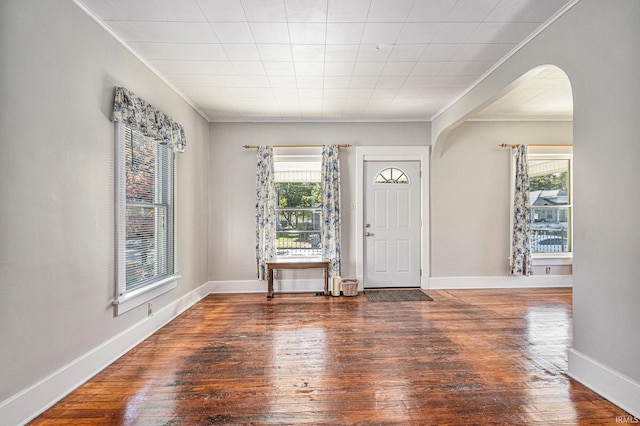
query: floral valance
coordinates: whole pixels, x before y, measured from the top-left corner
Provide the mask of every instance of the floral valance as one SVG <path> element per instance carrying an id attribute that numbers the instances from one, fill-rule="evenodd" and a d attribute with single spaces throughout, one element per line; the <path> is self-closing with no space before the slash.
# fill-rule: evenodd
<path id="1" fill-rule="evenodd" d="M 115 122 L 123 122 L 128 126 L 148 136 L 173 147 L 174 151 L 179 152 L 186 152 L 186 139 L 183 127 L 161 111 L 145 101 L 132 92 L 122 87 L 116 87 L 112 120 Z"/>

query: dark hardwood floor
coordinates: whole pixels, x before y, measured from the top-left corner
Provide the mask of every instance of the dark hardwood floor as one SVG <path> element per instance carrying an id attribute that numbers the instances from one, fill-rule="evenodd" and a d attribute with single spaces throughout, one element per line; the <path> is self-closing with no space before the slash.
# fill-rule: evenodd
<path id="1" fill-rule="evenodd" d="M 616 424 L 616 417 L 628 414 L 567 376 L 567 350 L 571 343 L 571 289 L 486 290 L 427 291 L 433 302 L 368 302 L 361 292 L 358 297 L 323 298 L 311 295 L 277 295 L 270 301 L 262 294 L 236 295 L 210 295 L 34 420 L 31 425 L 67 424 L 80 425 L 197 425 L 222 424 L 414 424 L 418 425 L 559 424 Z"/>

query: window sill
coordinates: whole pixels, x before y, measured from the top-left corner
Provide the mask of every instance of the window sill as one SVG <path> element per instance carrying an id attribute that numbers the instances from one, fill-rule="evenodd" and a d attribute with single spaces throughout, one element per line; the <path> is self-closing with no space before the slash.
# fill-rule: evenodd
<path id="1" fill-rule="evenodd" d="M 181 275 L 172 275 L 157 282 L 127 293 L 113 302 L 116 316 L 120 315 L 133 309 L 177 287 L 177 282 Z"/>
<path id="2" fill-rule="evenodd" d="M 573 258 L 572 254 L 541 254 L 537 255 L 532 255 L 532 266 L 555 266 L 572 265 Z"/>

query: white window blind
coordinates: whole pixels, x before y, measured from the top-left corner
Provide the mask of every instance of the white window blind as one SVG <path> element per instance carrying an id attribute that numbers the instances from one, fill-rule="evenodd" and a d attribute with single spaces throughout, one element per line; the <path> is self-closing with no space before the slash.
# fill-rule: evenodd
<path id="1" fill-rule="evenodd" d="M 118 176 L 118 216 L 117 220 L 118 244 L 118 290 L 117 299 L 121 300 L 143 291 L 148 288 L 153 288 L 175 275 L 174 174 L 174 153 L 171 147 L 162 144 L 122 124 L 118 124 L 119 159 Z"/>

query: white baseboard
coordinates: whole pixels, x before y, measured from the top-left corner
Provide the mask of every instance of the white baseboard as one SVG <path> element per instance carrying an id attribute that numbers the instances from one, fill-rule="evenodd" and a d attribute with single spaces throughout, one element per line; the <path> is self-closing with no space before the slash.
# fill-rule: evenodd
<path id="1" fill-rule="evenodd" d="M 471 277 L 429 277 L 427 289 L 437 290 L 458 289 L 480 289 L 503 288 L 533 288 L 556 287 L 573 287 L 573 275 L 545 275 L 543 276 L 530 276 L 526 277 L 518 276 L 493 276 Z"/>
<path id="2" fill-rule="evenodd" d="M 266 293 L 267 291 L 267 281 L 261 281 L 257 280 L 216 281 L 211 281 L 208 283 L 211 293 Z M 323 279 L 294 279 L 289 280 L 274 280 L 274 293 L 283 292 L 320 292 L 324 291 L 324 283 Z"/>
<path id="3" fill-rule="evenodd" d="M 0 418 L 3 424 L 12 425 L 20 425 L 25 424 L 50 407 L 158 330 L 210 293 L 209 283 L 207 283 L 139 322 L 57 370 L 37 383 L 23 390 L 0 403 Z"/>
<path id="4" fill-rule="evenodd" d="M 640 419 L 640 383 L 634 381 L 577 351 L 570 349 L 568 352 L 568 375 L 626 411 L 632 415 L 637 419 Z"/>

